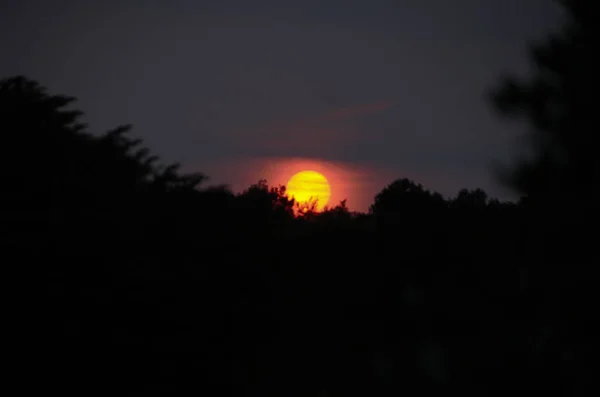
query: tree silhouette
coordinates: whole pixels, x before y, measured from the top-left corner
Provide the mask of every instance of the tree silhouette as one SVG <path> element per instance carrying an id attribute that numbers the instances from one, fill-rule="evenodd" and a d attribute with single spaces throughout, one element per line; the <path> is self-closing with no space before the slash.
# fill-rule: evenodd
<path id="1" fill-rule="evenodd" d="M 458 195 L 450 204 L 450 208 L 463 209 L 476 209 L 480 210 L 485 209 L 488 205 L 488 197 L 486 192 L 481 189 L 470 190 L 466 189 L 461 189 L 458 194 Z"/>
<path id="2" fill-rule="evenodd" d="M 597 87 L 596 46 L 598 33 L 592 10 L 594 2 L 584 0 L 565 0 L 560 2 L 566 12 L 566 20 L 559 31 L 550 35 L 543 41 L 534 45 L 531 50 L 531 58 L 535 67 L 534 74 L 530 79 L 507 78 L 494 90 L 492 98 L 497 109 L 504 115 L 527 120 L 532 128 L 530 136 L 533 152 L 517 161 L 516 165 L 502 173 L 502 179 L 520 193 L 530 196 L 532 200 L 550 202 L 552 206 L 573 204 L 591 206 L 598 198 L 599 167 L 593 143 L 595 119 L 595 95 Z"/>
<path id="3" fill-rule="evenodd" d="M 238 195 L 238 199 L 240 206 L 253 214 L 277 214 L 274 216 L 280 216 L 287 217 L 293 214 L 292 208 L 294 204 L 293 200 L 288 198 L 285 193 L 285 187 L 281 186 L 277 187 L 269 187 L 266 180 L 261 180 L 256 184 L 251 186 L 245 191 Z"/>
<path id="4" fill-rule="evenodd" d="M 382 190 L 375 198 L 374 204 L 370 208 L 370 212 L 374 214 L 391 214 L 408 213 L 416 211 L 425 211 L 445 207 L 444 199 L 439 193 L 432 193 L 422 187 L 423 186 L 408 179 L 400 179 L 395 181 Z"/>
<path id="5" fill-rule="evenodd" d="M 565 12 L 565 20 L 560 29 L 532 47 L 531 51 L 534 73 L 529 79 L 507 78 L 495 89 L 492 97 L 497 108 L 502 115 L 528 121 L 531 129 L 529 136 L 531 145 L 529 153 L 517 160 L 515 166 L 502 172 L 501 177 L 510 186 L 525 196 L 519 204 L 524 211 L 520 224 L 529 235 L 521 252 L 528 261 L 526 268 L 530 285 L 534 285 L 537 293 L 564 311 L 544 314 L 538 321 L 547 323 L 545 330 L 554 336 L 536 355 L 540 360 L 536 363 L 538 372 L 562 371 L 571 377 L 571 382 L 559 384 L 565 394 L 579 394 L 582 387 L 591 387 L 585 375 L 589 363 L 585 351 L 596 342 L 586 336 L 581 320 L 593 312 L 592 303 L 599 298 L 589 283 L 591 272 L 584 264 L 595 263 L 598 256 L 585 241 L 589 238 L 589 230 L 596 224 L 591 215 L 598 203 L 599 172 L 598 157 L 595 153 L 596 93 L 598 88 L 597 43 L 599 36 L 594 2 L 585 0 L 561 0 L 560 4 Z M 579 357 L 566 360 L 564 356 Z"/>
<path id="6" fill-rule="evenodd" d="M 3 134 L 3 155 L 5 178 L 13 187 L 12 192 L 47 194 L 55 200 L 93 200 L 101 202 L 119 199 L 126 195 L 145 189 L 154 189 L 158 186 L 165 190 L 178 189 L 193 189 L 205 178 L 200 174 L 180 175 L 176 172 L 179 165 L 156 166 L 157 157 L 150 154 L 147 148 L 140 147 L 141 140 L 129 138 L 126 134 L 131 130 L 130 126 L 120 126 L 98 137 L 87 132 L 85 124 L 80 121 L 83 112 L 68 107 L 76 101 L 74 97 L 49 95 L 44 87 L 22 76 L 0 80 L 0 117 Z"/>
<path id="7" fill-rule="evenodd" d="M 79 394 L 92 392 L 152 395 L 214 393 L 226 395 L 329 395 L 334 396 L 460 393 L 466 395 L 505 395 L 520 387 L 532 394 L 559 395 L 577 394 L 593 379 L 588 353 L 592 340 L 594 278 L 575 266 L 554 270 L 548 263 L 583 258 L 579 244 L 566 237 L 582 237 L 586 232 L 553 226 L 554 218 L 540 222 L 539 207 L 551 187 L 526 183 L 519 203 L 505 203 L 489 197 L 482 189 L 462 189 L 450 200 L 408 179 L 395 180 L 376 196 L 368 214 L 351 212 L 345 200 L 318 213 L 310 205 L 302 212 L 282 186 L 270 187 L 264 179 L 237 194 L 225 186 L 208 186 L 204 174 L 182 174 L 177 164 L 161 165 L 140 140 L 131 138 L 127 124 L 101 135 L 92 134 L 81 120 L 82 113 L 71 108 L 74 98 L 49 94 L 43 86 L 22 76 L 0 80 L 0 131 L 2 135 L 3 221 L 10 233 L 2 236 L 2 248 L 24 263 L 27 279 L 41 279 L 41 285 L 27 289 L 33 300 L 30 331 L 40 367 L 29 372 L 47 388 L 71 389 Z M 551 188 L 567 192 L 565 186 Z"/>

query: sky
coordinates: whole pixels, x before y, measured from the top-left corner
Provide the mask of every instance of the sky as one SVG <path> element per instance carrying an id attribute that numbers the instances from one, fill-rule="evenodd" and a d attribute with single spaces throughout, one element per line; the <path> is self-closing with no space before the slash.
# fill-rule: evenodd
<path id="1" fill-rule="evenodd" d="M 491 108 L 486 94 L 505 73 L 528 74 L 527 45 L 557 28 L 561 11 L 552 0 L 307 0 L 301 1 L 221 0 L 217 1 L 169 0 L 72 1 L 68 0 L 0 0 L 0 78 L 23 74 L 44 84 L 52 93 L 76 96 L 93 133 L 101 133 L 120 124 L 134 124 L 133 133 L 166 162 L 181 162 L 183 170 L 206 173 L 211 184 L 227 184 L 237 192 L 264 178 L 271 184 L 284 184 L 296 172 L 307 168 L 323 173 L 331 183 L 333 203 L 347 198 L 349 208 L 364 212 L 381 189 L 397 178 L 409 178 L 451 198 L 462 188 L 484 188 L 490 195 L 509 200 L 511 193 L 497 184 L 490 167 L 497 162 L 507 162 L 517 153 L 525 127 L 501 120 Z"/>

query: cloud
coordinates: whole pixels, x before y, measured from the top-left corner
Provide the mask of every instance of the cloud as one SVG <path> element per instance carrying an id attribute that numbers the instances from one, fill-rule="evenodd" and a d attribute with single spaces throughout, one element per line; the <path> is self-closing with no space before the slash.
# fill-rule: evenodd
<path id="1" fill-rule="evenodd" d="M 331 156 L 344 145 L 356 143 L 364 138 L 364 134 L 361 134 L 357 119 L 369 116 L 374 116 L 393 107 L 393 101 L 379 101 L 375 102 L 329 109 L 324 112 L 295 120 L 287 121 L 276 121 L 257 127 L 236 133 L 237 137 L 244 134 L 245 138 L 240 143 L 246 147 L 265 155 L 272 153 L 277 156 L 285 155 L 290 156 L 323 157 Z"/>
<path id="2" fill-rule="evenodd" d="M 395 104 L 391 101 L 381 101 L 379 102 L 355 105 L 353 106 L 335 109 L 329 112 L 322 117 L 322 120 L 329 121 L 335 121 L 346 120 L 379 113 L 390 109 Z"/>

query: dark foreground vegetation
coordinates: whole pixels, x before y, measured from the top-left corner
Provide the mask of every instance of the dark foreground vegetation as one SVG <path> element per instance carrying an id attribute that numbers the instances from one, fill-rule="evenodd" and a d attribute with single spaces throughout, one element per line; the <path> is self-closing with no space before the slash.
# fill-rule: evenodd
<path id="1" fill-rule="evenodd" d="M 449 201 L 404 178 L 389 184 L 375 199 L 369 214 L 350 213 L 343 203 L 324 212 L 293 216 L 293 204 L 280 188 L 260 182 L 239 194 L 206 185 L 203 175 L 181 174 L 175 166 L 163 166 L 121 127 L 100 137 L 90 134 L 70 105 L 74 99 L 50 94 L 36 82 L 20 76 L 0 80 L 0 107 L 3 264 L 21 271 L 28 282 L 16 299 L 18 306 L 27 301 L 28 339 L 27 381 L 50 393 L 88 395 L 371 396 L 451 394 L 477 396 L 538 395 L 542 396 L 591 395 L 598 357 L 592 351 L 597 342 L 596 209 L 599 189 L 595 115 L 598 63 L 593 57 L 598 28 L 586 8 L 588 1 L 565 2 L 570 18 L 563 31 L 535 47 L 533 54 L 539 73 L 532 82 L 504 81 L 493 95 L 500 110 L 532 120 L 535 133 L 533 156 L 500 174 L 524 196 L 518 203 L 502 203 L 488 198 L 482 190 L 464 190 Z"/>

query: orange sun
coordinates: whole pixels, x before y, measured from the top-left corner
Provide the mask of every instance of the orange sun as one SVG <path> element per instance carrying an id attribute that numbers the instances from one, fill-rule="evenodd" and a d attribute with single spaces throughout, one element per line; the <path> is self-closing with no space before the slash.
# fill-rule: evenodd
<path id="1" fill-rule="evenodd" d="M 286 186 L 287 195 L 301 205 L 310 203 L 316 200 L 316 211 L 322 211 L 329 201 L 331 194 L 331 189 L 328 181 L 323 175 L 315 171 L 308 170 L 299 172 L 291 177 Z"/>

